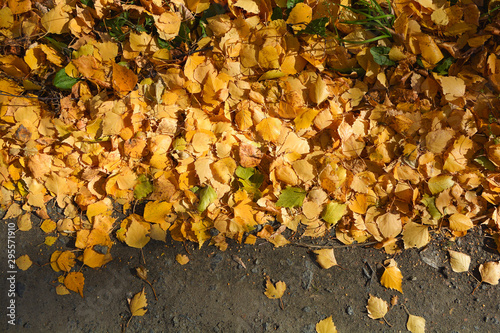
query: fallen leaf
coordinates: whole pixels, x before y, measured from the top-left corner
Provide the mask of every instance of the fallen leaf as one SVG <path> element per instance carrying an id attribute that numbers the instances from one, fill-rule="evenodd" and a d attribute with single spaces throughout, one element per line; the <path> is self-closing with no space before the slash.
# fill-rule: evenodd
<path id="1" fill-rule="evenodd" d="M 407 329 L 413 333 L 425 333 L 425 326 L 426 322 L 424 318 L 422 317 L 417 316 L 409 314 L 409 317 L 407 323 Z"/>
<path id="2" fill-rule="evenodd" d="M 268 298 L 273 299 L 278 299 L 282 297 L 286 289 L 286 283 L 282 281 L 278 281 L 274 286 L 270 279 L 271 278 L 268 278 L 266 284 L 266 289 L 265 294 Z"/>
<path id="3" fill-rule="evenodd" d="M 370 297 L 368 301 L 368 305 L 366 307 L 368 311 L 368 316 L 373 319 L 377 319 L 384 318 L 389 309 L 387 302 L 382 299 L 372 295 L 370 295 Z"/>
<path id="4" fill-rule="evenodd" d="M 450 229 L 454 231 L 466 231 L 470 229 L 474 226 L 470 218 L 465 215 L 458 213 L 454 213 L 449 217 Z"/>
<path id="5" fill-rule="evenodd" d="M 410 223 L 405 224 L 403 232 L 403 240 L 405 249 L 411 248 L 413 247 L 420 248 L 428 244 L 430 240 L 429 230 L 428 232 L 429 227 L 428 226 L 413 222 L 408 222 Z"/>
<path id="6" fill-rule="evenodd" d="M 176 256 L 176 260 L 180 265 L 184 265 L 188 263 L 189 261 L 189 257 L 187 255 L 177 254 Z"/>
<path id="7" fill-rule="evenodd" d="M 146 314 L 147 310 L 147 300 L 144 288 L 143 287 L 142 291 L 134 295 L 130 301 L 129 300 L 129 305 L 132 316 L 143 316 Z"/>
<path id="8" fill-rule="evenodd" d="M 380 280 L 381 283 L 384 287 L 397 290 L 403 293 L 402 288 L 402 284 L 403 276 L 394 259 L 390 259 L 385 262 L 386 266 Z"/>
<path id="9" fill-rule="evenodd" d="M 282 207 L 301 207 L 306 196 L 306 192 L 303 189 L 295 187 L 288 187 L 282 191 L 275 206 Z"/>
<path id="10" fill-rule="evenodd" d="M 450 263 L 453 271 L 456 272 L 467 272 L 469 269 L 471 258 L 469 255 L 455 251 L 451 250 L 448 250 L 450 257 Z"/>
<path id="11" fill-rule="evenodd" d="M 326 249 L 314 250 L 313 252 L 317 255 L 316 259 L 322 268 L 327 269 L 334 266 L 338 265 L 335 257 L 334 254 L 333 248 L 331 249 Z"/>
<path id="12" fill-rule="evenodd" d="M 26 271 L 31 266 L 33 262 L 31 260 L 28 255 L 24 255 L 19 257 L 16 259 L 16 264 L 20 270 Z"/>
<path id="13" fill-rule="evenodd" d="M 337 333 L 337 330 L 332 319 L 332 316 L 329 317 L 324 319 L 317 323 L 315 327 L 317 333 Z"/>
<path id="14" fill-rule="evenodd" d="M 481 275 L 482 281 L 492 285 L 496 285 L 499 283 L 500 275 L 500 262 L 487 262 L 485 263 L 480 265 L 479 267 L 479 271 Z"/>
<path id="15" fill-rule="evenodd" d="M 64 284 L 66 288 L 72 291 L 79 293 L 82 298 L 83 298 L 84 278 L 83 273 L 79 272 L 70 272 L 64 279 Z"/>

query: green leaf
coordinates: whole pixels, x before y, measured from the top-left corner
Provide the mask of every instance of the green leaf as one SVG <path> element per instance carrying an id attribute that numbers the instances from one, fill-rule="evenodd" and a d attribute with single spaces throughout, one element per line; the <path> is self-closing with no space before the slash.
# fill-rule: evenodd
<path id="1" fill-rule="evenodd" d="M 274 7 L 273 10 L 272 17 L 271 15 L 271 20 L 276 20 L 283 19 L 283 10 L 279 7 Z"/>
<path id="2" fill-rule="evenodd" d="M 395 62 L 389 59 L 388 55 L 391 49 L 389 47 L 379 46 L 377 47 L 373 47 L 370 49 L 370 53 L 371 53 L 376 63 L 382 66 L 391 66 L 396 64 Z"/>
<path id="3" fill-rule="evenodd" d="M 262 197 L 262 193 L 259 189 L 260 185 L 258 187 L 257 184 L 250 182 L 249 180 L 239 179 L 240 184 L 241 183 L 243 190 L 250 194 L 253 200 L 257 200 L 261 198 Z"/>
<path id="4" fill-rule="evenodd" d="M 421 201 L 425 206 L 426 206 L 429 213 L 434 220 L 439 220 L 442 216 L 442 215 L 435 205 L 435 197 L 432 197 L 426 194 L 425 193 Z"/>
<path id="5" fill-rule="evenodd" d="M 173 141 L 172 146 L 174 150 L 183 151 L 186 149 L 187 142 L 186 141 L 183 137 L 178 137 Z"/>
<path id="6" fill-rule="evenodd" d="M 53 83 L 56 88 L 66 90 L 70 90 L 73 86 L 75 84 L 79 81 L 77 80 L 79 79 L 73 78 L 67 75 L 64 68 L 57 72 L 53 80 Z"/>
<path id="7" fill-rule="evenodd" d="M 450 175 L 439 175 L 433 177 L 429 179 L 428 184 L 429 189 L 433 195 L 441 192 L 453 186 L 455 183 L 452 176 Z"/>
<path id="8" fill-rule="evenodd" d="M 153 190 L 153 186 L 151 182 L 149 180 L 146 175 L 143 174 L 138 177 L 137 182 L 137 183 L 134 188 L 134 198 L 138 200 L 140 200 L 148 196 Z"/>
<path id="9" fill-rule="evenodd" d="M 287 0 L 287 1 L 286 5 L 287 9 L 292 9 L 299 3 L 301 3 L 305 1 L 303 0 Z"/>
<path id="10" fill-rule="evenodd" d="M 484 168 L 490 171 L 495 171 L 496 169 L 495 165 L 485 156 L 481 156 L 476 158 L 473 160 Z"/>
<path id="11" fill-rule="evenodd" d="M 314 35 L 318 35 L 324 37 L 326 37 L 326 26 L 329 22 L 329 18 L 327 17 L 323 17 L 318 19 L 313 20 L 308 24 L 304 30 L 300 31 L 300 33 L 310 34 Z"/>
<path id="12" fill-rule="evenodd" d="M 322 219 L 331 224 L 334 225 L 341 219 L 344 214 L 345 216 L 347 206 L 345 204 L 341 204 L 336 202 L 329 202 L 326 206 L 322 214 Z"/>
<path id="13" fill-rule="evenodd" d="M 207 10 L 203 11 L 203 13 L 201 19 L 202 22 L 207 23 L 207 19 L 214 16 L 219 15 L 226 13 L 226 11 L 225 7 L 221 5 L 216 3 L 212 3 Z"/>
<path id="14" fill-rule="evenodd" d="M 68 45 L 62 42 L 60 42 L 51 37 L 45 36 L 44 39 L 46 39 L 57 51 L 62 52 L 65 50 L 69 50 L 68 47 Z"/>
<path id="15" fill-rule="evenodd" d="M 441 75 L 448 75 L 448 73 L 450 66 L 454 63 L 455 59 L 452 57 L 447 57 L 449 58 L 442 59 L 436 66 L 433 70 L 433 72 L 436 72 Z"/>
<path id="16" fill-rule="evenodd" d="M 250 168 L 245 168 L 241 166 L 238 166 L 235 171 L 236 176 L 244 180 L 247 180 L 254 175 L 256 171 L 255 168 L 249 167 Z"/>
<path id="17" fill-rule="evenodd" d="M 282 207 L 301 207 L 306 196 L 306 191 L 300 188 L 294 187 L 288 187 L 282 191 L 275 206 Z"/>
<path id="18" fill-rule="evenodd" d="M 203 188 L 200 192 L 200 201 L 197 208 L 200 213 L 204 211 L 205 211 L 209 204 L 216 200 L 217 198 L 217 194 L 213 188 L 209 185 L 207 187 Z"/>
<path id="19" fill-rule="evenodd" d="M 81 3 L 92 8 L 96 8 L 94 6 L 94 1 L 92 0 L 81 0 Z"/>

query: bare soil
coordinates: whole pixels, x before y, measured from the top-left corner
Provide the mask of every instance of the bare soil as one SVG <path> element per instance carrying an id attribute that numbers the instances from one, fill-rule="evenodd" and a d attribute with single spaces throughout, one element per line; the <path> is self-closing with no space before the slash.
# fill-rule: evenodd
<path id="1" fill-rule="evenodd" d="M 433 235 L 434 240 L 423 250 L 410 249 L 394 256 L 404 276 L 403 293 L 382 287 L 379 281 L 383 268 L 380 263 L 391 256 L 371 247 L 356 246 L 344 247 L 332 240 L 301 239 L 296 242 L 314 245 L 333 244 L 339 265 L 326 270 L 319 267 L 311 253 L 312 247 L 287 246 L 275 249 L 270 243 L 258 243 L 252 246 L 233 243 L 224 253 L 213 246 L 204 246 L 199 250 L 195 244 L 174 242 L 169 240 L 165 243 L 151 241 L 142 251 L 128 247 L 118 242 L 112 249 L 114 260 L 101 269 L 81 268 L 85 276 L 84 299 L 75 293 L 64 296 L 55 295 L 58 274 L 48 264 L 52 251 L 74 249 L 71 238 L 61 237 L 50 249 L 45 245 L 43 232 L 38 227 L 28 232 L 16 232 L 16 256 L 28 254 L 35 264 L 26 271 L 18 271 L 16 275 L 16 326 L 8 325 L 6 316 L 7 286 L 6 277 L 1 280 L 2 319 L 0 332 L 121 332 L 131 316 L 126 299 L 145 288 L 148 300 L 148 312 L 142 317 L 134 317 L 125 329 L 129 332 L 315 332 L 315 323 L 331 315 L 339 332 L 406 332 L 407 315 L 403 305 L 413 314 L 426 318 L 426 332 L 500 332 L 500 287 L 483 284 L 473 293 L 480 277 L 478 267 L 481 263 L 500 259 L 493 242 L 477 228 L 464 237 L 452 242 L 438 234 Z M 366 304 L 370 294 L 383 298 L 389 303 L 392 297 L 397 296 L 397 304 L 393 305 L 385 317 L 392 327 L 381 321 L 368 318 Z M 456 273 L 451 270 L 448 260 L 448 249 L 464 252 L 472 256 L 470 273 Z M 283 281 L 288 285 L 282 301 L 268 299 L 264 294 L 266 275 L 274 281 Z M 158 297 L 156 301 L 150 287 L 135 275 L 135 268 L 141 265 L 149 269 L 148 278 L 152 282 Z M 6 249 L 2 249 L 0 257 L 2 278 L 7 276 Z M 6 244 L 7 220 L 0 223 L 0 244 Z M 174 258 L 179 253 L 188 255 L 191 261 L 182 267 Z"/>

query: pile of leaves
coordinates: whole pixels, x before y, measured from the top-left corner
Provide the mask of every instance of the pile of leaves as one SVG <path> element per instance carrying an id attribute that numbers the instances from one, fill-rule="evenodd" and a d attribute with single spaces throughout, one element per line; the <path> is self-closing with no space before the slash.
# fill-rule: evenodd
<path id="1" fill-rule="evenodd" d="M 0 203 L 8 218 L 17 218 L 19 231 L 31 230 L 33 213 L 42 218 L 48 247 L 62 234 L 75 236 L 77 252 L 53 252 L 51 263 L 53 268 L 67 273 L 59 279 L 68 289 L 83 293 L 83 274 L 71 271 L 77 260 L 94 269 L 110 262 L 114 237 L 134 248 L 142 248 L 152 239 L 164 241 L 169 233 L 173 240 L 215 245 L 224 251 L 228 238 L 253 245 L 259 238 L 281 247 L 298 238 L 332 236 L 344 244 L 375 242 L 388 253 L 427 245 L 433 232 L 443 232 L 450 237 L 462 236 L 479 223 L 498 240 L 500 228 L 500 172 L 500 38 L 500 1 L 468 1 L 230 0 L 120 1 L 98 0 L 2 0 L 0 8 Z M 65 216 L 56 220 L 46 209 L 53 202 Z M 115 212 L 117 202 L 127 217 L 118 222 Z M 139 215 L 134 208 L 138 202 L 145 206 Z"/>

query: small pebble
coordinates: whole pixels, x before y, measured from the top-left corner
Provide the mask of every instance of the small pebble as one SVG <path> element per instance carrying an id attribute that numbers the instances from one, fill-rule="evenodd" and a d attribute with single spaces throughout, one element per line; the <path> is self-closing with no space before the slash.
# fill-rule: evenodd
<path id="1" fill-rule="evenodd" d="M 346 309 L 346 313 L 349 315 L 353 315 L 354 313 L 354 312 L 351 306 L 348 306 Z"/>

